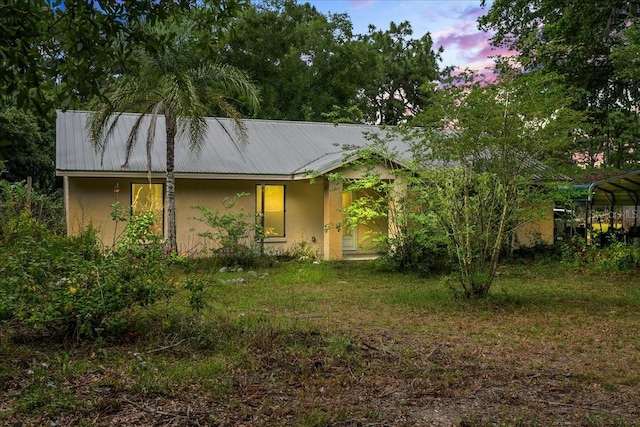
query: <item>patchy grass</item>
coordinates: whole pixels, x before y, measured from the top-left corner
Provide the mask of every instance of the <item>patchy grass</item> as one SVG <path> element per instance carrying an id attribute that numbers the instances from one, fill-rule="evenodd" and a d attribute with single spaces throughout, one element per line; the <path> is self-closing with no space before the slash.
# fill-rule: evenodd
<path id="1" fill-rule="evenodd" d="M 561 425 L 590 426 L 637 426 L 640 413 L 640 279 L 637 274 L 601 274 L 563 264 L 534 263 L 503 266 L 490 299 L 470 302 L 456 297 L 447 278 L 425 278 L 377 271 L 371 262 L 310 264 L 288 263 L 257 272 L 220 273 L 212 267 L 189 272 L 205 282 L 205 310 L 195 313 L 189 309 L 186 292 L 137 314 L 131 319 L 132 333 L 103 342 L 63 344 L 25 339 L 17 343 L 9 329 L 1 333 L 0 345 L 0 425 L 159 425 L 294 426 L 432 426 L 538 426 Z"/>

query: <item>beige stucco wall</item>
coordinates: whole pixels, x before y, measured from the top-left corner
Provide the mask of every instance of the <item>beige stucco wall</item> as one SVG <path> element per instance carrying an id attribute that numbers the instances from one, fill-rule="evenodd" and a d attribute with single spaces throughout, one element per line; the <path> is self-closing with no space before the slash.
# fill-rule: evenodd
<path id="1" fill-rule="evenodd" d="M 553 213 L 554 203 L 551 201 L 534 206 L 529 206 L 532 219 L 518 228 L 517 233 L 517 239 L 516 246 L 525 247 L 529 247 L 539 243 L 550 244 L 554 244 L 554 222 Z"/>
<path id="2" fill-rule="evenodd" d="M 182 253 L 196 254 L 210 247 L 212 243 L 198 234 L 209 230 L 208 226 L 197 219 L 202 215 L 194 206 L 205 206 L 213 210 L 224 210 L 223 203 L 224 198 L 232 198 L 241 193 L 248 193 L 248 196 L 239 198 L 235 208 L 251 215 L 255 214 L 256 186 L 262 183 L 285 185 L 285 238 L 269 238 L 265 240 L 265 249 L 281 252 L 288 251 L 304 242 L 315 250 L 318 256 L 324 259 L 342 259 L 342 230 L 334 225 L 342 223 L 342 184 L 320 177 L 315 179 L 271 181 L 250 180 L 198 179 L 177 178 L 175 196 L 178 249 Z M 112 246 L 122 233 L 126 224 L 122 222 L 116 223 L 111 217 L 112 205 L 117 199 L 128 213 L 131 203 L 131 183 L 145 184 L 147 180 L 145 173 L 136 178 L 109 178 L 65 177 L 65 197 L 68 233 L 76 236 L 81 230 L 90 225 L 98 229 L 101 241 L 107 247 Z M 357 230 L 357 251 L 369 251 L 374 249 L 370 241 L 372 234 L 386 233 L 388 221 L 380 221 L 372 225 L 360 225 Z M 354 169 L 342 168 L 337 171 L 348 179 L 355 179 L 362 176 L 363 171 Z M 380 165 L 375 170 L 381 177 L 394 178 L 384 166 Z M 158 177 L 153 183 L 163 184 L 165 179 Z M 166 214 L 162 228 L 166 231 Z M 116 186 L 120 191 L 114 193 Z"/>
<path id="3" fill-rule="evenodd" d="M 233 197 L 241 193 L 250 194 L 238 200 L 236 207 L 249 214 L 255 213 L 255 190 L 260 181 L 176 179 L 176 221 L 178 245 L 181 252 L 193 253 L 205 248 L 208 242 L 197 234 L 208 229 L 207 225 L 196 219 L 201 215 L 193 206 L 206 206 L 214 210 L 224 210 L 222 202 L 225 197 Z M 122 205 L 129 207 L 131 202 L 130 186 L 132 182 L 145 183 L 145 178 L 140 179 L 84 178 L 69 178 L 67 185 L 67 217 L 68 231 L 72 236 L 91 224 L 99 230 L 99 236 L 105 246 L 111 246 L 124 227 L 123 223 L 116 224 L 111 218 L 110 213 L 117 196 Z M 265 184 L 285 184 L 285 238 L 267 239 L 264 247 L 276 250 L 286 250 L 302 242 L 306 242 L 317 250 L 319 255 L 323 254 L 324 224 L 323 199 L 324 181 L 320 179 L 295 181 L 264 181 Z M 117 184 L 120 192 L 113 193 Z M 153 182 L 163 183 L 162 179 Z"/>
<path id="4" fill-rule="evenodd" d="M 68 178 L 66 186 L 66 212 L 67 230 L 70 235 L 75 235 L 90 225 L 98 229 L 100 239 L 105 246 L 111 246 L 125 227 L 123 223 L 116 224 L 110 215 L 113 209 L 111 205 L 117 200 L 124 206 L 130 206 L 131 200 L 130 186 L 131 180 L 96 178 Z M 119 192 L 113 192 L 118 184 Z M 144 180 L 136 182 L 144 182 Z"/>
<path id="5" fill-rule="evenodd" d="M 207 225 L 197 219 L 201 214 L 192 206 L 206 206 L 213 210 L 225 211 L 222 204 L 225 197 L 231 198 L 241 193 L 248 193 L 249 196 L 239 198 L 236 204 L 237 208 L 248 214 L 255 214 L 256 188 L 263 181 L 250 181 L 181 179 L 176 181 L 176 207 L 177 229 L 179 250 L 193 252 L 205 247 L 207 242 L 196 234 L 208 230 Z M 302 242 L 306 242 L 314 248 L 318 254 L 322 253 L 324 228 L 323 217 L 323 185 L 321 179 L 314 182 L 305 181 L 264 181 L 264 184 L 278 184 L 285 185 L 285 237 L 265 239 L 265 248 L 280 251 L 290 249 Z"/>

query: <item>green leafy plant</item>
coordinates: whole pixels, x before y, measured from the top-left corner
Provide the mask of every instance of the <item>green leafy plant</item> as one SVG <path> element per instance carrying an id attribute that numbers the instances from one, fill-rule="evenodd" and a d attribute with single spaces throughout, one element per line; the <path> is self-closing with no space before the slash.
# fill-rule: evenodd
<path id="1" fill-rule="evenodd" d="M 318 259 L 317 250 L 311 244 L 306 241 L 301 241 L 296 243 L 289 249 L 289 253 L 291 258 L 301 262 L 308 261 L 314 261 Z"/>
<path id="2" fill-rule="evenodd" d="M 264 252 L 262 242 L 264 238 L 264 232 L 255 215 L 246 213 L 240 208 L 236 208 L 236 203 L 241 198 L 249 195 L 246 193 L 241 193 L 232 198 L 225 198 L 222 203 L 225 211 L 215 210 L 205 206 L 195 206 L 202 216 L 198 220 L 206 224 L 211 230 L 197 234 L 207 239 L 212 243 L 211 252 L 223 265 L 237 265 L 245 267 L 253 266 L 268 257 Z"/>
<path id="3" fill-rule="evenodd" d="M 189 293 L 189 305 L 193 311 L 198 312 L 205 308 L 206 304 L 205 297 L 205 291 L 207 282 L 206 278 L 200 275 L 191 275 L 184 281 L 183 286 Z"/>
<path id="4" fill-rule="evenodd" d="M 604 248 L 593 248 L 594 254 L 595 264 L 598 269 L 609 272 L 619 272 L 632 271 L 640 267 L 640 248 L 635 247 L 628 245 L 623 242 L 615 242 Z"/>
<path id="5" fill-rule="evenodd" d="M 29 192 L 27 185 L 23 182 L 15 182 L 11 183 L 4 180 L 0 180 L 0 242 L 11 239 L 10 226 L 8 223 L 18 217 L 24 212 L 28 212 L 39 224 L 43 224 L 48 229 L 57 234 L 62 234 L 64 231 L 64 214 L 61 194 L 57 192 L 50 194 L 46 194 L 35 191 Z"/>
<path id="6" fill-rule="evenodd" d="M 163 245 L 159 236 L 149 231 L 153 221 L 151 214 L 132 219 L 125 230 L 124 237 L 113 249 L 102 254 L 95 229 L 88 228 L 78 237 L 64 237 L 53 234 L 44 225 L 37 222 L 28 212 L 24 213 L 8 222 L 7 229 L 12 237 L 0 252 L 0 319 L 22 333 L 50 335 L 69 338 L 90 338 L 126 330 L 133 310 L 137 307 L 143 307 L 172 294 L 174 289 L 169 280 Z"/>

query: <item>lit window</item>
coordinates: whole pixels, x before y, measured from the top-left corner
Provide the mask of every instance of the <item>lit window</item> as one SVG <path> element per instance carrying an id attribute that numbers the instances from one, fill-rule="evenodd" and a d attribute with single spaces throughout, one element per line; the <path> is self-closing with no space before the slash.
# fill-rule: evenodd
<path id="1" fill-rule="evenodd" d="M 264 232 L 266 237 L 285 237 L 285 185 L 258 185 L 256 188 L 256 212 L 260 215 Z"/>
<path id="2" fill-rule="evenodd" d="M 164 191 L 163 184 L 148 184 L 150 183 L 141 184 L 131 183 L 131 190 L 132 200 L 131 204 L 133 217 L 138 216 L 151 211 L 154 215 L 157 232 L 161 234 L 163 229 L 163 212 Z"/>

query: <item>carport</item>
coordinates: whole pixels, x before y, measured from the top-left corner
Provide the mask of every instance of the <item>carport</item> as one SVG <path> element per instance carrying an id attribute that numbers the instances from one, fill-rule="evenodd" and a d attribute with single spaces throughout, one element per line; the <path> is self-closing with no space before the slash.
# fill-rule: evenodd
<path id="1" fill-rule="evenodd" d="M 593 225 L 593 214 L 594 210 L 608 209 L 610 214 L 608 220 L 610 229 L 613 233 L 617 207 L 633 207 L 632 216 L 627 223 L 628 225 L 624 232 L 620 231 L 621 237 L 625 238 L 632 237 L 640 237 L 638 230 L 638 206 L 640 203 L 640 170 L 636 170 L 625 174 L 611 177 L 591 183 L 588 190 L 586 215 L 587 213 L 586 223 Z"/>

